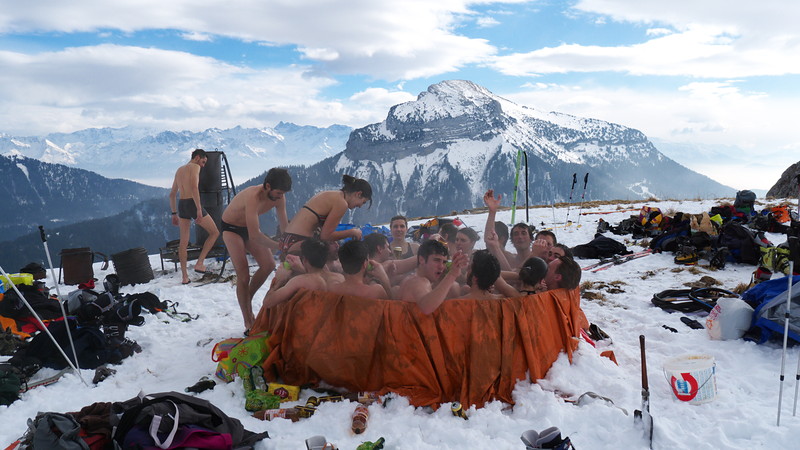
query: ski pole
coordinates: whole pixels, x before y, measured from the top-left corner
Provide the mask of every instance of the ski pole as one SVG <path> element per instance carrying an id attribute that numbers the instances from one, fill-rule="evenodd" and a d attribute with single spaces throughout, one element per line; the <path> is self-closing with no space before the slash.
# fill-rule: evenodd
<path id="1" fill-rule="evenodd" d="M 530 223 L 529 216 L 529 198 L 528 196 L 529 188 L 528 184 L 529 178 L 528 161 L 527 152 L 523 152 L 525 164 L 525 193 L 526 215 L 526 223 Z"/>
<path id="2" fill-rule="evenodd" d="M 24 296 L 19 290 L 14 283 L 10 283 L 13 289 L 29 310 L 43 330 L 50 338 L 63 357 L 64 357 L 69 366 L 76 372 L 83 383 L 88 386 L 82 377 L 79 370 L 68 357 L 42 320 Z M 10 278 L 1 265 L 0 268 L 0 273 L 10 281 Z M 68 324 L 64 323 L 67 327 Z"/>
<path id="3" fill-rule="evenodd" d="M 577 174 L 573 172 L 572 183 L 572 184 L 569 197 L 568 206 L 565 224 L 569 225 L 569 215 L 573 193 L 575 185 L 577 182 Z"/>
<path id="4" fill-rule="evenodd" d="M 785 320 L 784 329 L 783 346 L 781 363 L 780 380 L 779 395 L 777 419 L 777 426 L 780 426 L 780 420 L 782 399 L 786 353 L 787 347 L 789 323 L 791 307 L 792 293 L 792 285 L 793 277 L 791 273 L 793 270 L 793 261 L 790 261 L 790 274 L 788 277 L 787 303 L 786 301 Z"/>
<path id="5" fill-rule="evenodd" d="M 75 365 L 78 366 L 77 355 L 74 345 L 74 342 L 72 338 L 65 309 L 63 305 L 62 296 L 60 292 L 59 285 L 56 281 L 54 269 L 50 254 L 46 236 L 43 226 L 39 226 L 40 235 L 45 251 L 50 270 L 51 276 L 54 281 L 59 304 L 66 327 L 68 340 L 72 351 Z"/>
<path id="6" fill-rule="evenodd" d="M 583 190 L 581 198 L 581 202 L 579 210 L 578 225 L 580 225 L 582 209 L 587 186 L 588 182 L 589 173 L 587 172 L 584 178 L 584 183 Z"/>
<path id="7" fill-rule="evenodd" d="M 515 222 L 516 203 L 518 186 L 519 178 L 519 174 L 521 159 L 522 149 L 520 148 L 517 155 L 515 175 L 514 185 L 514 189 L 512 201 L 513 205 L 512 208 L 511 223 L 514 224 Z"/>

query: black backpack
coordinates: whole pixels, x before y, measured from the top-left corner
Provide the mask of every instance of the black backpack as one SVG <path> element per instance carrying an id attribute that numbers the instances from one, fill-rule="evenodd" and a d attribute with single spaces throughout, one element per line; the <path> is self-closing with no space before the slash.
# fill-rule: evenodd
<path id="1" fill-rule="evenodd" d="M 758 265 L 761 255 L 760 247 L 769 246 L 765 238 L 760 237 L 757 233 L 737 222 L 732 221 L 723 225 L 718 240 L 718 247 L 727 247 L 732 258 L 737 262 L 747 264 Z"/>
<path id="2" fill-rule="evenodd" d="M 586 244 L 581 244 L 571 249 L 575 258 L 585 258 L 589 259 L 604 258 L 622 254 L 628 254 L 633 253 L 627 249 L 625 245 L 611 238 L 606 237 L 598 233 L 593 240 Z"/>
<path id="3" fill-rule="evenodd" d="M 138 396 L 124 402 L 116 402 L 112 404 L 112 423 L 114 430 L 112 438 L 117 448 L 135 448 L 142 443 L 142 438 L 149 438 L 141 433 L 143 429 L 146 433 L 153 425 L 160 436 L 172 429 L 179 429 L 183 427 L 198 426 L 213 432 L 230 434 L 234 449 L 251 449 L 258 441 L 269 437 L 268 432 L 256 433 L 246 430 L 239 420 L 228 416 L 222 411 L 207 400 L 176 392 L 165 392 L 140 397 Z"/>
<path id="4" fill-rule="evenodd" d="M 32 285 L 18 284 L 16 287 L 41 319 L 54 319 L 62 316 L 62 312 L 58 301 L 49 297 L 49 292 L 44 283 L 36 281 Z M 32 316 L 29 310 L 17 294 L 13 289 L 4 293 L 0 305 L 0 315 L 8 318 L 19 319 Z"/>

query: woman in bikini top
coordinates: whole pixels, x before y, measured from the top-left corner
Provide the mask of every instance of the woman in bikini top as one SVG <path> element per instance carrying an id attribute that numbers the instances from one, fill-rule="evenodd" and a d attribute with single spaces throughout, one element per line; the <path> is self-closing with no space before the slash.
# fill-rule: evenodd
<path id="1" fill-rule="evenodd" d="M 366 180 L 354 178 L 348 175 L 343 175 L 343 189 L 336 191 L 323 191 L 310 198 L 306 203 L 293 217 L 286 228 L 282 241 L 286 242 L 284 252 L 299 242 L 317 234 L 322 241 L 333 241 L 348 238 L 361 239 L 361 230 L 357 228 L 348 230 L 336 231 L 336 229 L 347 210 L 360 207 L 372 199 L 372 188 Z"/>
<path id="2" fill-rule="evenodd" d="M 420 244 L 407 242 L 405 238 L 408 228 L 407 220 L 405 216 L 397 215 L 390 220 L 390 227 L 392 238 L 390 245 L 394 259 L 404 259 L 415 256 L 418 248 Z"/>

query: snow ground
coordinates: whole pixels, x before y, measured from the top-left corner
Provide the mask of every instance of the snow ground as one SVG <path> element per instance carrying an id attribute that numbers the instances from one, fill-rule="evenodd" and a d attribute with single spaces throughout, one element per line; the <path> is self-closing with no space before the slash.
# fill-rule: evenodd
<path id="1" fill-rule="evenodd" d="M 306 438 L 322 434 L 341 449 L 352 449 L 362 442 L 384 436 L 387 449 L 524 449 L 519 437 L 524 430 L 558 426 L 578 449 L 645 449 L 649 445 L 641 430 L 634 425 L 633 410 L 641 408 L 639 334 L 646 336 L 652 414 L 655 425 L 653 449 L 688 449 L 797 448 L 795 440 L 800 434 L 800 417 L 792 417 L 796 367 L 800 347 L 788 349 L 781 426 L 776 426 L 781 354 L 781 342 L 758 345 L 749 341 L 711 341 L 705 330 L 692 330 L 681 322 L 682 313 L 669 314 L 651 305 L 651 295 L 664 289 L 680 288 L 706 274 L 722 282 L 720 287 L 730 289 L 749 281 L 753 266 L 730 264 L 721 272 L 701 267 L 696 275 L 685 269 L 676 273 L 671 254 L 656 254 L 596 273 L 584 272 L 584 281 L 623 282 L 620 293 L 604 293 L 606 301 L 581 300 L 586 316 L 612 337 L 594 348 L 582 341 L 571 365 L 563 353 L 543 380 L 519 382 L 514 392 L 514 408 L 496 401 L 479 410 L 470 407 L 468 422 L 455 417 L 445 408 L 433 413 L 412 407 L 404 398 L 396 398 L 385 407 L 371 405 L 368 427 L 364 435 L 352 435 L 349 418 L 355 406 L 349 402 L 322 405 L 313 417 L 294 423 L 284 420 L 264 422 L 250 417 L 243 407 L 244 395 L 239 381 L 200 394 L 253 431 L 267 430 L 272 438 L 258 444 L 262 449 L 302 449 Z M 146 325 L 129 329 L 128 335 L 145 349 L 116 367 L 117 373 L 96 386 L 90 384 L 94 371 L 82 370 L 88 388 L 72 373 L 54 385 L 33 389 L 9 407 L 0 407 L 0 444 L 7 445 L 25 432 L 26 421 L 40 411 L 72 412 L 94 402 L 126 400 L 138 394 L 182 390 L 216 369 L 209 356 L 215 341 L 241 335 L 242 325 L 233 287 L 229 282 L 198 287 L 180 285 L 180 276 L 170 268 L 162 275 L 157 254 L 150 259 L 158 277 L 149 284 L 123 288 L 124 293 L 151 291 L 161 298 L 179 302 L 179 310 L 201 315 L 198 320 L 185 323 L 145 314 Z M 716 362 L 717 398 L 707 404 L 693 405 L 675 400 L 662 370 L 664 361 L 685 353 L 712 355 Z M 581 225 L 555 229 L 560 241 L 572 246 L 592 240 L 599 217 L 615 225 L 633 212 L 616 212 L 604 215 L 581 215 Z M 646 203 L 670 214 L 678 211 L 693 213 L 708 211 L 717 201 L 666 201 Z M 579 407 L 564 401 L 555 391 L 574 398 L 588 390 L 613 399 L 617 409 L 599 401 Z M 530 223 L 565 221 L 567 209 L 531 208 Z M 485 214 L 459 216 L 468 225 L 483 231 Z M 585 209 L 590 212 L 642 207 L 645 202 Z M 599 355 L 600 350 L 613 349 L 619 366 Z M 510 222 L 511 211 L 500 211 L 497 219 Z M 775 245 L 786 240 L 783 235 L 768 235 Z M 112 270 L 101 271 L 97 265 L 94 272 L 99 280 Z M 263 287 L 255 302 L 256 311 L 267 288 Z M 573 220 L 579 219 L 575 206 L 568 213 Z M 516 220 L 525 219 L 525 210 L 517 210 Z M 74 289 L 70 286 L 59 286 L 63 295 Z M 304 390 L 300 404 L 313 392 Z M 578 260 L 583 267 L 593 260 Z M 675 334 L 661 325 L 679 330 Z"/>

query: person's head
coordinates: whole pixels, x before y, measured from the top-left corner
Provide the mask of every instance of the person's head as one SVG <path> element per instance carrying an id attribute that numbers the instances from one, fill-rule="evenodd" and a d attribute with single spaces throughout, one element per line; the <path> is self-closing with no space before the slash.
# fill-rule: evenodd
<path id="1" fill-rule="evenodd" d="M 390 227 L 391 233 L 393 240 L 404 240 L 408 229 L 407 218 L 402 215 L 397 215 L 392 217 L 390 221 Z"/>
<path id="2" fill-rule="evenodd" d="M 316 238 L 311 238 L 304 240 L 301 244 L 301 259 L 313 268 L 322 269 L 325 265 L 327 261 L 328 251 L 328 244 Z"/>
<path id="3" fill-rule="evenodd" d="M 518 223 L 512 227 L 511 232 L 511 237 L 512 244 L 518 251 L 529 248 L 532 241 L 533 235 L 532 231 L 529 225 L 524 223 Z"/>
<path id="4" fill-rule="evenodd" d="M 388 239 L 383 234 L 377 233 L 372 233 L 364 236 L 363 241 L 367 247 L 368 257 L 382 263 L 390 259 L 391 255 L 391 251 L 389 247 Z"/>
<path id="5" fill-rule="evenodd" d="M 202 167 L 205 165 L 208 159 L 208 155 L 206 151 L 202 149 L 195 149 L 192 153 L 190 159 L 194 162 L 198 164 Z"/>
<path id="6" fill-rule="evenodd" d="M 548 289 L 555 289 L 560 288 L 573 289 L 579 287 L 582 271 L 580 265 L 572 259 L 563 256 L 555 259 L 548 264 L 548 269 L 545 281 Z"/>
<path id="7" fill-rule="evenodd" d="M 350 240 L 339 247 L 338 253 L 339 261 L 345 274 L 356 274 L 365 268 L 368 256 L 367 244 L 363 241 Z"/>
<path id="8" fill-rule="evenodd" d="M 272 168 L 267 172 L 262 186 L 267 192 L 268 197 L 273 201 L 278 200 L 283 197 L 285 193 L 291 190 L 292 186 L 292 180 L 287 170 L 282 168 Z"/>
<path id="9" fill-rule="evenodd" d="M 550 230 L 542 230 L 536 233 L 535 240 L 544 239 L 549 242 L 550 246 L 554 246 L 558 244 L 556 236 L 554 232 Z"/>
<path id="10" fill-rule="evenodd" d="M 563 243 L 560 243 L 555 245 L 550 248 L 549 253 L 548 262 L 562 256 L 566 257 L 570 259 L 575 259 L 572 250 Z"/>
<path id="11" fill-rule="evenodd" d="M 480 290 L 488 290 L 496 281 L 500 274 L 501 270 L 499 262 L 496 257 L 487 250 L 479 250 L 473 253 L 471 267 L 467 278 L 470 282 L 475 284 Z"/>
<path id="12" fill-rule="evenodd" d="M 437 240 L 429 239 L 422 243 L 419 248 L 417 254 L 418 268 L 421 272 L 420 274 L 433 282 L 440 279 L 445 270 L 448 256 L 448 251 L 447 246 Z"/>
<path id="13" fill-rule="evenodd" d="M 372 189 L 370 184 L 365 179 L 355 178 L 349 175 L 343 175 L 343 186 L 341 189 L 345 194 L 345 198 L 348 204 L 348 208 L 352 209 L 363 206 L 368 200 L 372 205 Z"/>
<path id="14" fill-rule="evenodd" d="M 548 264 L 544 259 L 537 257 L 532 257 L 527 259 L 519 269 L 519 278 L 522 283 L 532 288 L 536 288 L 539 283 L 546 278 L 548 270 Z"/>
<path id="15" fill-rule="evenodd" d="M 495 231 L 498 237 L 498 242 L 501 248 L 505 248 L 507 244 L 509 237 L 509 228 L 504 222 L 500 221 L 495 221 Z"/>
<path id="16" fill-rule="evenodd" d="M 450 223 L 446 223 L 440 226 L 439 233 L 448 243 L 448 246 L 455 243 L 456 236 L 458 229 L 454 224 Z"/>
<path id="17" fill-rule="evenodd" d="M 479 237 L 477 233 L 474 229 L 467 227 L 459 229 L 456 234 L 455 247 L 455 251 L 461 251 L 464 253 L 469 255 L 472 251 L 476 242 L 478 241 Z"/>

